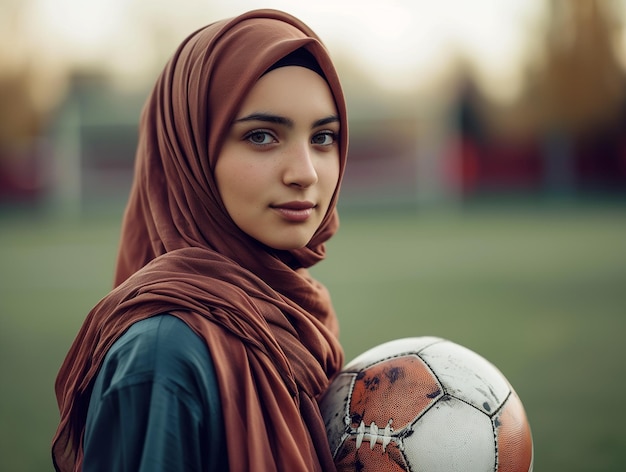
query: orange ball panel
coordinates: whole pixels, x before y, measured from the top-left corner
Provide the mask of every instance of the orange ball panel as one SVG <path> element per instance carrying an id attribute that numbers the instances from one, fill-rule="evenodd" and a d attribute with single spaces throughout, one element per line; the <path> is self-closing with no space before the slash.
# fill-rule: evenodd
<path id="1" fill-rule="evenodd" d="M 405 427 L 418 417 L 443 394 L 441 386 L 428 367 L 419 357 L 411 355 L 406 355 L 381 362 L 370 367 L 361 372 L 356 378 L 350 403 L 351 426 L 356 429 L 362 421 L 368 426 L 373 422 L 383 429 L 391 418 L 394 431 Z"/>
<path id="2" fill-rule="evenodd" d="M 497 430 L 498 472 L 528 472 L 533 461 L 533 447 L 531 431 L 523 406 L 520 400 L 514 392 L 512 392 L 497 420 Z"/>
<path id="3" fill-rule="evenodd" d="M 369 444 L 364 442 L 357 450 L 355 438 L 347 439 L 343 446 L 335 461 L 338 472 L 352 472 L 360 470 L 383 472 L 404 472 L 409 470 L 402 453 L 394 442 L 387 445 L 383 453 L 381 444 L 376 444 L 372 450 Z"/>

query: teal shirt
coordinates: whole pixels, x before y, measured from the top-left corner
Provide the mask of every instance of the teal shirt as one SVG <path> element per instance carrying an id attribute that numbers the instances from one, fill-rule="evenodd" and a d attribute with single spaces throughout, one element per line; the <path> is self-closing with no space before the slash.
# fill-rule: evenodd
<path id="1" fill-rule="evenodd" d="M 227 470 L 223 420 L 215 371 L 209 351 L 204 341 L 183 322 L 172 315 L 159 315 L 136 323 L 115 342 L 107 354 L 96 378 L 90 400 L 86 424 L 84 446 L 84 472 L 138 472 L 183 471 L 187 472 Z"/>

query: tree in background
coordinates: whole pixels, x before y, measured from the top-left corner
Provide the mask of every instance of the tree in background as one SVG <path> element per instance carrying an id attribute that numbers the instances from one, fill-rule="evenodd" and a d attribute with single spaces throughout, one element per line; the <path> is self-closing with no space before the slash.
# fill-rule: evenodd
<path id="1" fill-rule="evenodd" d="M 522 98 L 525 107 L 531 107 L 529 114 L 542 141 L 545 183 L 548 189 L 557 192 L 571 192 L 582 180 L 616 178 L 618 173 L 626 176 L 619 144 L 616 140 L 622 125 L 626 91 L 623 68 L 618 59 L 616 44 L 621 27 L 613 10 L 616 5 L 608 0 L 550 0 L 543 32 L 539 37 L 536 61 L 530 68 L 525 92 Z"/>
<path id="2" fill-rule="evenodd" d="M 0 5 L 0 40 L 4 46 L 0 50 L 0 199 L 17 199 L 34 198 L 42 185 L 41 166 L 37 161 L 39 157 L 40 137 L 46 125 L 48 117 L 63 95 L 63 83 L 60 72 L 54 66 L 45 48 L 37 47 L 29 34 L 28 11 L 27 7 L 31 2 L 19 0 L 4 0 Z"/>

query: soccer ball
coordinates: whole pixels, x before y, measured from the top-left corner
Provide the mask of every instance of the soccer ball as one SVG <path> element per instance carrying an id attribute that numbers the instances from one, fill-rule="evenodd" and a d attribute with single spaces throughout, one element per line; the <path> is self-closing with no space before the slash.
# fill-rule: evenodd
<path id="1" fill-rule="evenodd" d="M 351 361 L 332 382 L 319 403 L 337 471 L 486 472 L 531 472 L 533 467 L 533 444 L 530 428 L 523 405 L 508 381 L 496 367 L 475 352 L 448 340 L 434 337 L 414 337 L 391 341 L 372 348 Z"/>

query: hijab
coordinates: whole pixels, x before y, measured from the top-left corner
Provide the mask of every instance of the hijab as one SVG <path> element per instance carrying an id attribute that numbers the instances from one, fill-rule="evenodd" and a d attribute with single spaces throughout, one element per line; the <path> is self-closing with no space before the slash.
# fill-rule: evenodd
<path id="1" fill-rule="evenodd" d="M 334 467 L 316 400 L 343 363 L 343 352 L 338 341 L 338 323 L 326 288 L 310 276 L 307 269 L 325 257 L 325 243 L 338 228 L 337 203 L 339 182 L 326 216 L 306 247 L 285 251 L 268 248 L 241 231 L 230 218 L 218 193 L 213 171 L 224 139 L 243 100 L 259 78 L 273 65 L 298 49 L 310 52 L 331 89 L 340 119 L 340 179 L 344 172 L 348 142 L 346 106 L 339 80 L 327 51 L 316 34 L 298 19 L 276 10 L 258 10 L 205 26 L 185 39 L 166 65 L 146 103 L 141 118 L 133 184 L 123 220 L 115 278 L 115 288 L 90 311 L 59 371 L 55 387 L 61 418 L 53 443 L 53 460 L 58 471 L 80 470 L 82 466 L 82 445 L 87 409 L 93 382 L 109 348 L 134 322 L 162 313 L 171 313 L 186 322 L 207 344 L 215 365 L 223 409 L 228 459 L 231 470 L 330 470 Z"/>

